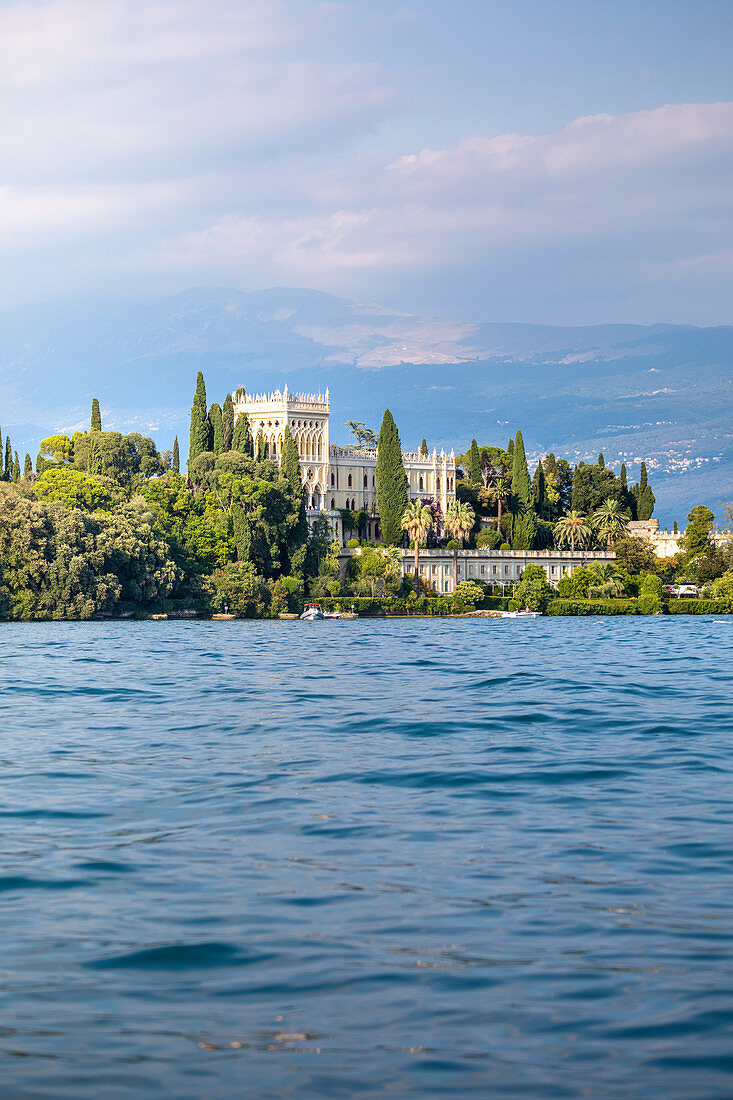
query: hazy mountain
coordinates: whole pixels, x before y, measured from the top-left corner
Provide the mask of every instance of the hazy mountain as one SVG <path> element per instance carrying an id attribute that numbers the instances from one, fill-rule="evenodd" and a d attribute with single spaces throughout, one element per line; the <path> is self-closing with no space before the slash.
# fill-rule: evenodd
<path id="1" fill-rule="evenodd" d="M 733 327 L 607 325 L 578 328 L 496 323 L 470 324 L 413 316 L 371 304 L 358 304 L 308 289 L 274 289 L 248 294 L 229 289 L 199 288 L 162 300 L 108 304 L 74 303 L 28 306 L 0 314 L 0 421 L 19 450 L 34 452 L 42 435 L 86 423 L 92 394 L 100 397 L 106 426 L 154 432 L 161 445 L 169 445 L 175 431 L 185 441 L 196 370 L 204 370 L 210 401 L 241 385 L 256 392 L 288 383 L 291 389 L 331 388 L 333 441 L 345 441 L 344 420 L 354 417 L 377 427 L 386 404 L 396 417 L 405 446 L 416 446 L 424 435 L 430 444 L 463 451 L 472 438 L 503 442 L 521 426 L 530 454 L 552 449 L 574 459 L 595 456 L 601 448 L 609 464 L 626 460 L 630 475 L 637 476 L 639 459 L 647 459 L 662 519 L 681 518 L 691 505 L 703 500 L 720 514 L 722 502 L 733 497 L 732 385 Z"/>

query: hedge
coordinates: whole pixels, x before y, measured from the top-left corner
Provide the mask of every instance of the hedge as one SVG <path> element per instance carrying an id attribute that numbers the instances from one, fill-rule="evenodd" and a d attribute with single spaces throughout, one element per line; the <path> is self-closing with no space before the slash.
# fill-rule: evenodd
<path id="1" fill-rule="evenodd" d="M 428 597 L 423 596 L 418 599 L 407 597 L 356 597 L 344 596 L 320 598 L 316 601 L 324 610 L 345 611 L 354 610 L 362 616 L 425 616 L 430 617 L 460 614 L 473 610 L 473 605 L 452 596 Z M 481 609 L 507 609 L 509 597 L 487 597 L 478 604 Z"/>
<path id="2" fill-rule="evenodd" d="M 653 595 L 645 594 L 636 599 L 588 600 L 554 599 L 547 606 L 547 615 L 566 616 L 656 614 L 660 613 L 697 615 L 708 614 L 733 614 L 733 600 L 728 598 L 710 599 L 676 599 L 663 602 Z"/>
<path id="3" fill-rule="evenodd" d="M 603 615 L 633 615 L 638 613 L 637 599 L 593 600 L 553 599 L 549 602 L 547 608 L 547 614 L 553 616 L 580 616 Z"/>
<path id="4" fill-rule="evenodd" d="M 690 615 L 711 614 L 733 614 L 733 600 L 729 598 L 718 598 L 716 599 L 670 599 L 665 609 L 671 614 L 686 614 Z"/>

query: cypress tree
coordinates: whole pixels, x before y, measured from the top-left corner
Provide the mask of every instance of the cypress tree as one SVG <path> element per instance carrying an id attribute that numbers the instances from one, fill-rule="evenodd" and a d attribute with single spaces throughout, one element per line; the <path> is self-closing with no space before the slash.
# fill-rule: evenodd
<path id="1" fill-rule="evenodd" d="M 639 520 L 649 520 L 652 516 L 655 505 L 655 496 L 648 482 L 646 463 L 642 461 L 640 474 L 639 491 L 637 501 L 637 512 Z"/>
<path id="2" fill-rule="evenodd" d="M 627 478 L 627 469 L 625 463 L 622 463 L 620 474 L 620 478 L 623 489 L 625 493 L 628 491 Z"/>
<path id="3" fill-rule="evenodd" d="M 232 441 L 232 450 L 247 455 L 252 455 L 248 419 L 245 413 L 240 413 L 235 423 Z"/>
<path id="4" fill-rule="evenodd" d="M 605 461 L 603 453 L 599 453 L 598 458 L 598 463 L 599 467 L 604 468 L 605 468 Z"/>
<path id="5" fill-rule="evenodd" d="M 96 440 L 92 437 L 90 442 L 87 460 L 87 473 L 91 476 L 95 476 L 101 474 L 101 462 Z"/>
<path id="6" fill-rule="evenodd" d="M 238 561 L 249 561 L 251 548 L 251 530 L 248 518 L 239 502 L 233 502 L 231 510 L 233 538 Z"/>
<path id="7" fill-rule="evenodd" d="M 383 538 L 387 544 L 396 545 L 402 541 L 401 521 L 408 503 L 407 480 L 403 461 L 400 437 L 391 412 L 387 409 L 384 414 L 379 436 L 376 465 L 376 498 Z"/>
<path id="8" fill-rule="evenodd" d="M 12 481 L 16 483 L 20 480 L 20 466 L 18 454 L 17 449 L 14 453 L 14 457 L 12 471 Z"/>
<path id="9" fill-rule="evenodd" d="M 10 481 L 12 477 L 12 469 L 13 457 L 10 437 L 9 434 L 6 438 L 4 466 L 4 478 L 6 481 Z"/>
<path id="10" fill-rule="evenodd" d="M 202 372 L 198 371 L 196 389 L 191 412 L 190 433 L 189 464 L 202 453 L 210 449 L 210 441 L 209 437 L 210 427 L 207 416 L 207 408 L 205 384 Z"/>
<path id="11" fill-rule="evenodd" d="M 539 517 L 544 515 L 546 500 L 546 480 L 542 461 L 540 460 L 534 475 L 532 483 L 534 503 L 536 511 Z"/>
<path id="12" fill-rule="evenodd" d="M 101 416 L 98 398 L 94 397 L 92 402 L 91 417 L 91 431 L 101 432 L 102 428 L 101 423 Z"/>
<path id="13" fill-rule="evenodd" d="M 420 450 L 420 454 L 427 457 L 429 454 L 427 443 L 425 438 L 423 438 Z"/>
<path id="14" fill-rule="evenodd" d="M 24 477 L 27 477 L 33 474 L 32 460 L 28 452 L 25 456 L 24 469 Z"/>
<path id="15" fill-rule="evenodd" d="M 211 426 L 212 449 L 216 455 L 224 453 L 224 438 L 221 406 L 217 403 L 213 403 L 209 411 L 209 422 Z"/>
<path id="16" fill-rule="evenodd" d="M 284 431 L 280 471 L 290 484 L 293 501 L 293 513 L 289 523 L 289 531 L 287 543 L 287 549 L 290 571 L 301 572 L 305 563 L 305 549 L 308 537 L 305 494 L 301 473 L 297 445 L 287 425 Z"/>
<path id="17" fill-rule="evenodd" d="M 480 455 L 476 439 L 474 438 L 471 443 L 470 456 L 470 470 L 469 472 L 471 485 L 481 485 L 482 481 Z"/>
<path id="18" fill-rule="evenodd" d="M 260 461 L 265 461 L 268 457 L 268 446 L 267 441 L 261 433 L 258 433 L 256 443 L 257 459 Z"/>
<path id="19" fill-rule="evenodd" d="M 177 434 L 174 439 L 172 455 L 172 472 L 177 475 L 180 473 L 180 466 L 179 443 Z"/>
<path id="20" fill-rule="evenodd" d="M 521 431 L 517 431 L 513 449 L 512 488 L 512 519 L 511 532 L 513 549 L 532 549 L 537 529 L 537 521 L 531 484 Z"/>
<path id="21" fill-rule="evenodd" d="M 224 445 L 224 450 L 229 452 L 232 448 L 232 444 L 234 427 L 234 411 L 232 397 L 229 392 L 225 398 L 222 410 L 222 422 Z"/>
<path id="22" fill-rule="evenodd" d="M 678 534 L 678 524 L 676 520 L 675 520 L 673 524 L 673 532 L 675 535 Z"/>
<path id="23" fill-rule="evenodd" d="M 510 456 L 513 456 L 514 450 L 514 439 L 511 439 L 508 441 L 507 452 Z"/>

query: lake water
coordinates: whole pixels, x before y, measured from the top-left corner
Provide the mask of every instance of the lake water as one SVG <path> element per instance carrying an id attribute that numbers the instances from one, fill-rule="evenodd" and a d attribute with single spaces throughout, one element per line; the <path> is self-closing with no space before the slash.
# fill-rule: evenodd
<path id="1" fill-rule="evenodd" d="M 733 1094 L 733 618 L 659 618 L 276 623 L 33 624 L 0 626 L 2 664 L 0 1094 L 4 1098 L 206 1098 L 391 1098 L 476 1097 L 730 1098 Z"/>

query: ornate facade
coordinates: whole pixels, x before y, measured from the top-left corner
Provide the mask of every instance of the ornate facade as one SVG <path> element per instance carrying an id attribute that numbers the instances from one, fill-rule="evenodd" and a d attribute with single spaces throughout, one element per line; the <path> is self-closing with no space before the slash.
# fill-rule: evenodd
<path id="1" fill-rule="evenodd" d="M 342 510 L 365 512 L 368 518 L 366 534 L 371 539 L 379 538 L 379 520 L 376 502 L 376 450 L 367 450 L 331 445 L 329 437 L 330 394 L 290 393 L 287 387 L 267 394 L 249 395 L 241 388 L 234 396 L 234 418 L 243 413 L 247 416 L 252 437 L 260 435 L 267 441 L 270 457 L 280 462 L 285 426 L 289 427 L 297 446 L 310 520 L 321 511 L 326 513 L 338 538 L 344 542 L 353 532 L 343 529 Z M 444 513 L 451 501 L 455 499 L 455 455 L 433 449 L 432 454 L 403 453 L 410 500 L 427 499 L 435 501 Z"/>

